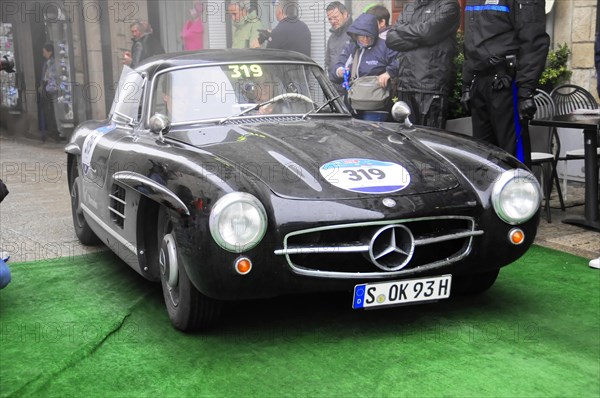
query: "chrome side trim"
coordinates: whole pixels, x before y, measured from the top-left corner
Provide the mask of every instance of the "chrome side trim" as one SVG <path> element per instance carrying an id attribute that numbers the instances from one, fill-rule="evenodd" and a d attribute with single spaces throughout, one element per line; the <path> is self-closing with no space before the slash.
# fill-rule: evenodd
<path id="1" fill-rule="evenodd" d="M 109 194 L 109 198 L 110 198 L 124 205 L 126 205 L 126 202 L 119 198 L 111 194 Z"/>
<path id="2" fill-rule="evenodd" d="M 129 242 L 105 223 L 90 210 L 85 204 L 81 203 L 81 208 L 86 214 L 88 216 L 102 228 L 107 232 L 114 238 L 117 240 L 124 246 L 131 251 L 137 256 L 137 247 Z"/>
<path id="3" fill-rule="evenodd" d="M 126 219 L 125 215 L 121 213 L 110 207 L 108 207 L 108 210 L 118 216 L 124 220 Z"/>
<path id="4" fill-rule="evenodd" d="M 149 178 L 137 173 L 128 171 L 122 171 L 114 174 L 113 177 L 114 181 L 134 190 L 158 203 L 168 202 L 175 210 L 188 216 L 191 214 L 185 205 L 173 192 Z"/>

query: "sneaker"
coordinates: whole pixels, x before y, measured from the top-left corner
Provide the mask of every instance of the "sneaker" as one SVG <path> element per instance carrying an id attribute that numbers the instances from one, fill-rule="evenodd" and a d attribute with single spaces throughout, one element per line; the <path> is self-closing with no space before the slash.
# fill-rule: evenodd
<path id="1" fill-rule="evenodd" d="M 589 267 L 593 268 L 600 269 L 600 257 L 595 259 L 590 260 L 589 265 Z"/>
<path id="2" fill-rule="evenodd" d="M 7 252 L 3 251 L 1 252 L 0 253 L 0 259 L 6 263 L 10 258 L 10 254 Z"/>

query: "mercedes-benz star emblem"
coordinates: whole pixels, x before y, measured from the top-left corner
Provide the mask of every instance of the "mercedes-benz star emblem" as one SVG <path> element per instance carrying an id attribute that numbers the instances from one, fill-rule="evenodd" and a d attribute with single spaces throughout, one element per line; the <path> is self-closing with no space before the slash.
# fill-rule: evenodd
<path id="1" fill-rule="evenodd" d="M 390 198 L 384 198 L 382 202 L 384 206 L 389 207 L 387 208 L 392 208 L 396 206 L 396 202 L 394 199 Z"/>
<path id="2" fill-rule="evenodd" d="M 401 269 L 406 266 L 412 257 L 414 252 L 414 238 L 410 230 L 403 225 L 389 225 L 382 228 L 375 232 L 371 239 L 369 249 L 369 254 L 371 262 L 384 271 L 396 271 Z"/>

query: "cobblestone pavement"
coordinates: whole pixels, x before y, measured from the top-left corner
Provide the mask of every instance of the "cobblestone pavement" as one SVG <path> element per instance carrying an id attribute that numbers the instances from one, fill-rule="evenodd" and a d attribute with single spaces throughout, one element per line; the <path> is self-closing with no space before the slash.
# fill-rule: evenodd
<path id="1" fill-rule="evenodd" d="M 578 205 L 566 209 L 566 211 L 551 207 L 551 217 L 552 223 L 547 223 L 545 217 L 545 212 L 541 221 L 535 243 L 541 246 L 547 247 L 566 252 L 590 259 L 600 257 L 600 233 L 572 225 L 562 223 L 561 220 L 568 218 L 578 217 L 582 218 L 584 213 L 584 205 Z M 583 198 L 583 184 L 577 184 L 574 189 L 569 189 L 569 197 L 572 190 L 574 195 L 579 194 L 581 198 L 577 203 L 584 203 Z"/>
<path id="2" fill-rule="evenodd" d="M 71 215 L 66 166 L 66 156 L 63 143 L 46 142 L 24 139 L 16 139 L 0 129 L 0 178 L 6 182 L 10 193 L 0 206 L 0 248 L 11 253 L 11 262 L 24 261 L 34 261 L 51 258 L 80 255 L 100 250 L 105 250 L 104 246 L 92 248 L 81 245 L 74 234 Z M 547 223 L 545 219 L 541 221 L 536 244 L 575 254 L 590 259 L 600 256 L 600 233 L 561 223 L 561 219 L 583 214 L 583 206 L 575 206 L 563 211 L 552 209 L 552 223 Z M 576 195 L 578 189 L 572 190 Z"/>
<path id="3" fill-rule="evenodd" d="M 24 139 L 14 139 L 5 135 L 0 137 L 0 177 L 6 184 L 10 193 L 0 205 L 0 249 L 11 254 L 10 262 L 35 261 L 51 258 L 80 255 L 103 249 L 103 247 L 89 248 L 80 244 L 74 232 L 71 215 L 66 166 L 65 143 L 46 142 Z"/>

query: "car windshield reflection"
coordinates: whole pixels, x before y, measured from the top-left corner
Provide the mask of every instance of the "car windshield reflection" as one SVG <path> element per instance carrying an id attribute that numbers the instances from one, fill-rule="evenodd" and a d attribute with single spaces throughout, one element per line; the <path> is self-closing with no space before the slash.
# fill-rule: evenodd
<path id="1" fill-rule="evenodd" d="M 167 115 L 173 124 L 229 118 L 241 115 L 249 116 L 262 115 L 303 115 L 316 109 L 336 96 L 325 76 L 318 67 L 301 64 L 228 64 L 179 69 L 166 72 L 157 76 L 154 81 L 150 115 L 158 113 Z M 331 105 L 319 113 L 347 113 L 341 102 L 332 101 Z M 257 107 L 261 102 L 266 104 Z"/>

